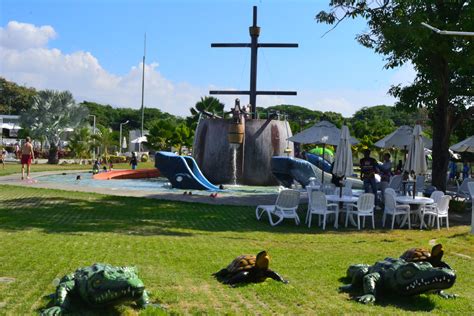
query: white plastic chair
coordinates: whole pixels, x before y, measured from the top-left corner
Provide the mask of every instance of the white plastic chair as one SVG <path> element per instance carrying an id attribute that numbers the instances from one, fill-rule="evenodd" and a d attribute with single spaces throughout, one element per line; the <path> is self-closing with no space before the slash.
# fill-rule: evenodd
<path id="1" fill-rule="evenodd" d="M 385 228 L 385 222 L 387 215 L 392 215 L 392 220 L 391 229 L 395 228 L 394 227 L 395 217 L 401 215 L 408 219 L 408 228 L 411 229 L 410 212 L 410 206 L 405 204 L 401 204 L 397 205 L 396 202 L 395 197 L 390 190 L 394 189 L 386 189 L 384 196 L 385 202 L 384 211 L 382 219 L 382 224 Z"/>
<path id="2" fill-rule="evenodd" d="M 321 225 L 321 215 L 323 218 L 323 230 L 325 230 L 326 225 L 327 215 L 331 214 L 335 214 L 335 218 L 334 227 L 337 228 L 338 226 L 338 204 L 335 203 L 327 204 L 327 200 L 325 194 L 320 191 L 311 191 L 311 203 L 308 207 L 308 216 L 307 214 L 308 222 L 308 228 L 311 228 L 312 216 L 313 214 L 318 215 L 318 224 Z"/>
<path id="3" fill-rule="evenodd" d="M 457 183 L 457 191 L 454 197 L 455 198 L 463 198 L 467 201 L 471 200 L 471 196 L 469 192 L 469 188 L 468 187 L 469 183 L 474 182 L 474 178 L 467 178 L 465 179 L 464 179 L 460 186 L 458 182 Z"/>
<path id="4" fill-rule="evenodd" d="M 360 231 L 360 218 L 363 217 L 363 227 L 365 227 L 365 217 L 372 217 L 372 226 L 374 230 L 375 228 L 374 218 L 375 198 L 374 194 L 370 193 L 363 193 L 359 198 L 356 204 L 347 204 L 353 208 L 347 210 L 347 214 L 345 224 L 347 228 L 349 216 L 353 215 L 357 215 L 357 222 L 358 228 Z"/>
<path id="5" fill-rule="evenodd" d="M 397 192 L 399 193 L 402 182 L 402 176 L 400 175 L 395 175 L 391 177 L 388 187 L 391 188 Z"/>
<path id="6" fill-rule="evenodd" d="M 275 226 L 282 222 L 285 218 L 294 219 L 296 224 L 299 226 L 300 220 L 296 211 L 299 205 L 300 196 L 300 192 L 296 190 L 282 190 L 279 194 L 276 201 L 275 205 L 258 205 L 256 209 L 256 216 L 257 220 L 260 220 L 264 213 L 267 213 L 271 226 Z M 273 216 L 277 217 L 276 221 L 273 220 Z"/>
<path id="7" fill-rule="evenodd" d="M 428 215 L 432 216 L 431 226 L 434 226 L 434 221 L 436 217 L 437 223 L 437 227 L 439 231 L 440 228 L 440 221 L 442 225 L 442 223 L 441 219 L 446 217 L 446 226 L 449 230 L 449 221 L 448 217 L 449 203 L 451 199 L 451 196 L 447 195 L 443 195 L 439 200 L 435 208 L 431 209 L 427 209 L 424 211 L 423 216 Z"/>
<path id="8" fill-rule="evenodd" d="M 427 204 L 423 206 L 423 211 L 429 210 L 430 209 L 434 209 L 437 205 L 437 204 L 441 197 L 445 195 L 443 191 L 436 190 L 431 193 L 430 198 L 433 199 L 434 202 L 430 204 Z"/>

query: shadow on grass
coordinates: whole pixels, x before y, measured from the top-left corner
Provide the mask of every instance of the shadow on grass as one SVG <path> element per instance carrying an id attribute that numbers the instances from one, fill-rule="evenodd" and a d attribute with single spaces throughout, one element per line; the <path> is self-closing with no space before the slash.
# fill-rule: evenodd
<path id="1" fill-rule="evenodd" d="M 279 233 L 326 234 L 336 234 L 353 232 L 353 229 L 329 229 L 324 231 L 316 227 L 309 229 L 304 224 L 297 226 L 288 220 L 276 227 L 271 227 L 266 216 L 260 221 L 255 220 L 254 207 L 244 206 L 234 206 L 212 205 L 138 198 L 101 195 L 88 195 L 80 194 L 80 198 L 74 195 L 79 193 L 71 192 L 67 195 L 53 191 L 44 194 L 44 190 L 31 190 L 33 196 L 8 199 L 3 200 L 0 206 L 0 229 L 13 231 L 35 229 L 40 229 L 48 233 L 64 233 L 111 232 L 142 236 L 165 235 L 184 237 L 193 236 L 193 231 L 204 231 L 219 232 L 224 231 L 253 232 L 257 231 Z M 366 229 L 365 232 L 382 233 L 389 231 Z M 303 207 L 299 212 L 302 220 L 306 214 Z"/>

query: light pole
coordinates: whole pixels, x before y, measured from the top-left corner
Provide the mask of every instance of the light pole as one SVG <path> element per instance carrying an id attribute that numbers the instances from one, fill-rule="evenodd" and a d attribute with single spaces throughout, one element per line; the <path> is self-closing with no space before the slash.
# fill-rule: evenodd
<path id="1" fill-rule="evenodd" d="M 88 115 L 93 117 L 93 135 L 97 134 L 96 133 L 96 116 L 94 115 L 90 115 L 90 114 Z M 93 152 L 93 159 L 95 162 L 96 158 L 96 148 L 94 145 Z"/>
<path id="2" fill-rule="evenodd" d="M 120 128 L 119 145 L 119 154 L 122 154 L 122 125 L 125 125 L 129 123 L 129 120 L 126 121 L 122 123 L 120 123 Z"/>

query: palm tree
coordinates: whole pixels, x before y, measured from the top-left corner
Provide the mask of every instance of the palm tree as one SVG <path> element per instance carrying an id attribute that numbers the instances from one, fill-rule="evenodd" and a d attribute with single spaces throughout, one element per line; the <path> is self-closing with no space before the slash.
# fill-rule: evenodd
<path id="1" fill-rule="evenodd" d="M 94 140 L 93 146 L 96 147 L 100 147 L 102 151 L 105 161 L 105 163 L 107 163 L 109 154 L 108 153 L 108 149 L 112 146 L 116 145 L 116 143 L 114 139 L 113 138 L 113 133 L 111 129 L 102 126 L 98 126 L 98 133 L 94 135 L 92 135 L 92 139 Z"/>
<path id="2" fill-rule="evenodd" d="M 222 114 L 225 106 L 220 100 L 214 97 L 210 97 L 206 96 L 207 97 L 201 97 L 200 101 L 196 103 L 194 108 L 190 108 L 190 111 L 192 115 L 192 121 L 196 124 L 199 118 L 199 117 L 202 112 L 206 112 L 212 114 Z"/>
<path id="3" fill-rule="evenodd" d="M 89 127 L 84 127 L 79 129 L 74 130 L 74 133 L 69 136 L 68 141 L 68 147 L 72 152 L 74 157 L 80 159 L 90 158 L 90 153 L 92 149 L 92 145 L 91 141 L 92 139 Z"/>
<path id="4" fill-rule="evenodd" d="M 58 163 L 58 150 L 61 138 L 68 128 L 75 128 L 84 122 L 88 112 L 85 106 L 77 105 L 72 95 L 69 91 L 60 91 L 44 90 L 37 93 L 32 99 L 30 109 L 22 113 L 20 117 L 20 123 L 24 129 L 30 130 L 32 137 L 36 139 L 45 139 L 50 145 L 48 163 L 54 164 Z"/>

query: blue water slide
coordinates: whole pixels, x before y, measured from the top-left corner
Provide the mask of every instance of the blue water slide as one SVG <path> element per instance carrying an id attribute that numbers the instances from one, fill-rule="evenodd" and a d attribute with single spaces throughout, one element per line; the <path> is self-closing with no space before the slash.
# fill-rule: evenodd
<path id="1" fill-rule="evenodd" d="M 172 184 L 173 188 L 202 190 L 215 191 L 221 191 L 219 187 L 209 182 L 205 176 L 202 173 L 194 158 L 187 156 L 182 156 L 169 152 L 160 151 L 155 154 L 155 167 L 159 169 L 162 176 L 166 177 Z"/>
<path id="2" fill-rule="evenodd" d="M 306 153 L 306 157 L 307 161 L 308 161 L 319 168 L 320 169 L 324 170 L 326 172 L 331 172 L 331 163 L 322 157 L 318 155 L 309 153 Z"/>
<path id="3" fill-rule="evenodd" d="M 305 186 L 309 184 L 311 178 L 316 178 L 317 182 L 321 182 L 321 177 L 322 171 L 318 168 L 309 162 L 305 160 L 291 157 L 281 156 L 275 156 L 271 158 L 271 163 L 272 173 L 283 186 L 287 187 L 291 187 L 294 181 L 298 181 L 301 185 Z M 330 181 L 330 174 L 326 173 L 324 176 L 326 181 Z"/>

